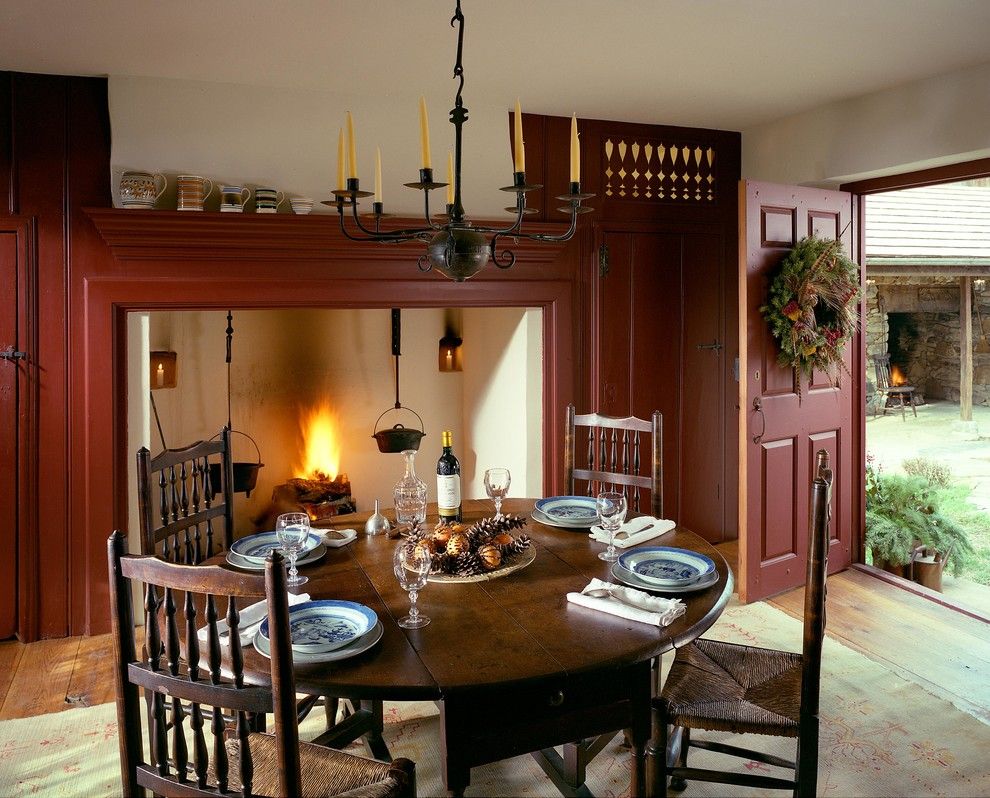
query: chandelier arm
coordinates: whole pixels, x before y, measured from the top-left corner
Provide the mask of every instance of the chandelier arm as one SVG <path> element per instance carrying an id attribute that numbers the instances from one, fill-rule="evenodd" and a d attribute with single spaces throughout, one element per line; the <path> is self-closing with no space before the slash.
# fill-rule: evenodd
<path id="1" fill-rule="evenodd" d="M 392 231 L 386 234 L 371 234 L 363 236 L 355 235 L 348 230 L 345 221 L 342 208 L 338 214 L 341 233 L 349 240 L 357 242 L 402 243 L 415 240 L 428 241 L 430 237 L 428 231 L 416 229 Z"/>
<path id="2" fill-rule="evenodd" d="M 497 234 L 495 236 L 519 234 L 525 213 L 525 198 L 523 194 L 519 194 L 517 201 L 516 219 L 509 226 L 501 228 L 486 226 L 474 226 L 474 229 L 480 232 Z"/>
<path id="3" fill-rule="evenodd" d="M 508 269 L 515 263 L 516 257 L 513 251 L 508 249 L 503 249 L 501 256 L 497 252 L 497 242 L 500 234 L 496 234 L 492 239 L 490 243 L 490 257 L 495 266 L 501 269 Z"/>
<path id="4" fill-rule="evenodd" d="M 576 232 L 578 212 L 576 207 L 572 207 L 570 225 L 567 231 L 559 235 L 539 234 L 520 234 L 520 237 L 530 240 L 545 242 L 565 242 L 571 239 Z"/>
<path id="5" fill-rule="evenodd" d="M 428 189 L 424 189 L 424 217 L 429 228 L 434 231 L 439 231 L 443 229 L 443 226 L 436 223 L 432 220 L 430 212 L 429 196 L 430 192 Z"/>
<path id="6" fill-rule="evenodd" d="M 428 232 L 428 228 L 414 228 L 384 232 L 368 229 L 361 221 L 357 211 L 356 198 L 352 205 L 352 215 L 355 223 L 359 230 L 370 238 L 364 239 L 351 238 L 354 240 L 361 240 L 376 241 L 386 243 L 400 243 L 421 238 L 423 234 Z M 381 219 L 376 216 L 376 229 Z M 343 215 L 341 211 L 341 225 L 343 230 Z"/>
<path id="7" fill-rule="evenodd" d="M 418 257 L 417 262 L 417 266 L 420 271 L 425 273 L 431 271 L 433 268 L 433 264 L 427 254 L 423 254 Z"/>

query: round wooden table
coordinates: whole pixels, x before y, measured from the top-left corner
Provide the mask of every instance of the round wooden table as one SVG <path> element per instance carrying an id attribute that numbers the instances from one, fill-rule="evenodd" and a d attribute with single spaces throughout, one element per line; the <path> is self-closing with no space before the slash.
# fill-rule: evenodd
<path id="1" fill-rule="evenodd" d="M 357 528 L 359 538 L 343 548 L 330 548 L 324 560 L 300 570 L 311 580 L 300 589 L 314 597 L 358 601 L 376 610 L 385 630 L 381 642 L 364 654 L 341 662 L 296 665 L 296 686 L 300 692 L 362 700 L 437 700 L 441 702 L 443 769 L 447 791 L 459 795 L 469 783 L 470 768 L 523 753 L 544 751 L 542 764 L 568 769 L 551 747 L 625 729 L 633 750 L 632 796 L 645 793 L 646 746 L 651 734 L 650 700 L 659 670 L 652 667 L 658 656 L 699 636 L 715 622 L 732 594 L 732 575 L 723 556 L 699 536 L 680 528 L 644 545 L 669 545 L 700 551 L 715 560 L 720 580 L 706 590 L 682 595 L 687 613 L 668 627 L 656 628 L 568 603 L 565 594 L 583 589 L 592 577 L 609 579 L 609 565 L 596 556 L 604 548 L 584 531 L 569 531 L 529 521 L 526 529 L 537 552 L 533 564 L 502 578 L 470 583 L 431 583 L 420 593 L 419 606 L 432 623 L 418 630 L 402 630 L 395 622 L 408 611 L 408 596 L 398 585 L 391 566 L 395 540 L 385 536 L 367 537 L 362 530 L 369 512 L 333 518 L 332 528 Z M 464 518 L 468 523 L 493 513 L 490 501 L 473 500 L 464 502 Z M 534 499 L 507 499 L 502 511 L 529 517 Z M 246 651 L 245 668 L 265 678 L 269 663 L 252 650 Z M 565 780 L 583 781 L 583 764 L 572 762 Z"/>

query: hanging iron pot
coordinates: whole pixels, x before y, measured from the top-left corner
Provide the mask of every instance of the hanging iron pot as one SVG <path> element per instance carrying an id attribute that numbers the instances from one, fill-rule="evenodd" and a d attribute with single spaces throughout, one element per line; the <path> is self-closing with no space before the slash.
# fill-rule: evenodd
<path id="1" fill-rule="evenodd" d="M 420 415 L 410 408 L 402 408 L 399 397 L 399 357 L 401 353 L 401 332 L 400 309 L 393 308 L 391 312 L 392 352 L 394 358 L 395 390 L 395 406 L 387 409 L 379 416 L 374 428 L 373 436 L 376 440 L 380 453 L 397 453 L 407 450 L 418 450 L 422 439 L 425 435 L 425 426 Z M 387 413 L 404 410 L 414 414 L 419 421 L 420 429 L 407 427 L 400 423 L 396 423 L 390 428 L 378 429 L 378 425 Z"/>
<path id="2" fill-rule="evenodd" d="M 232 313 L 228 309 L 226 335 L 227 400 L 228 417 L 227 422 L 227 427 L 232 434 L 239 434 L 249 439 L 256 450 L 257 462 L 232 462 L 233 480 L 233 493 L 244 493 L 248 499 L 257 484 L 258 472 L 264 465 L 261 461 L 260 450 L 255 440 L 245 432 L 233 429 L 231 421 L 231 360 L 233 328 L 232 323 Z M 210 470 L 211 485 L 214 497 L 218 494 L 222 488 L 221 479 L 221 468 L 219 463 L 210 463 Z M 227 457 L 233 457 L 231 450 Z"/>

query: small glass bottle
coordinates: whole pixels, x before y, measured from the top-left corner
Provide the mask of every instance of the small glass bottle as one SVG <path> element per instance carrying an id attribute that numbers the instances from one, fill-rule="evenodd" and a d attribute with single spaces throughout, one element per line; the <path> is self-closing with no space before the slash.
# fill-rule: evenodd
<path id="1" fill-rule="evenodd" d="M 415 471 L 415 459 L 416 451 L 411 449 L 400 452 L 405 460 L 405 472 L 403 476 L 396 484 L 394 490 L 394 502 L 397 524 L 404 525 L 409 525 L 416 521 L 424 524 L 426 517 L 427 487 L 425 482 L 417 477 Z"/>

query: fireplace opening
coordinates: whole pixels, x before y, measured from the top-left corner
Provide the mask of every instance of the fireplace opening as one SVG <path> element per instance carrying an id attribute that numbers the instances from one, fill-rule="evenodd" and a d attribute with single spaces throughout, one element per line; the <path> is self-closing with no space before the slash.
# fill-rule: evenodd
<path id="1" fill-rule="evenodd" d="M 890 380 L 892 386 L 914 385 L 914 401 L 917 406 L 925 403 L 924 396 L 928 383 L 926 337 L 924 333 L 925 325 L 919 324 L 918 316 L 923 314 L 896 312 L 887 313 L 888 343 L 891 371 Z M 899 406 L 899 399 L 895 397 L 887 397 L 887 406 Z"/>
<path id="2" fill-rule="evenodd" d="M 372 435 L 380 413 L 395 404 L 389 309 L 289 308 L 233 311 L 235 332 L 232 343 L 230 397 L 232 427 L 257 442 L 258 451 L 244 435 L 232 435 L 233 460 L 263 460 L 256 487 L 250 495 L 234 494 L 236 536 L 271 526 L 277 513 L 302 508 L 318 521 L 356 510 L 371 510 L 377 498 L 385 509 L 392 506 L 392 488 L 404 471 L 400 454 L 381 454 Z M 430 501 L 435 501 L 434 469 L 441 450 L 441 430 L 450 429 L 462 468 L 462 490 L 466 498 L 484 498 L 483 471 L 495 465 L 511 469 L 513 496 L 543 494 L 543 321 L 541 308 L 507 308 L 403 309 L 400 383 L 403 408 L 416 408 L 426 433 L 416 459 L 416 472 L 428 484 Z M 163 448 L 150 405 L 152 393 L 167 447 L 175 448 L 214 436 L 227 421 L 225 346 L 226 310 L 173 310 L 128 313 L 128 463 L 142 444 L 156 454 Z M 454 325 L 461 340 L 462 371 L 446 371 L 438 368 L 438 343 Z M 156 387 L 148 359 L 152 351 L 175 352 L 175 388 Z M 130 476 L 131 529 L 137 531 L 135 475 Z M 400 410 L 388 422 L 419 426 L 416 417 Z"/>

